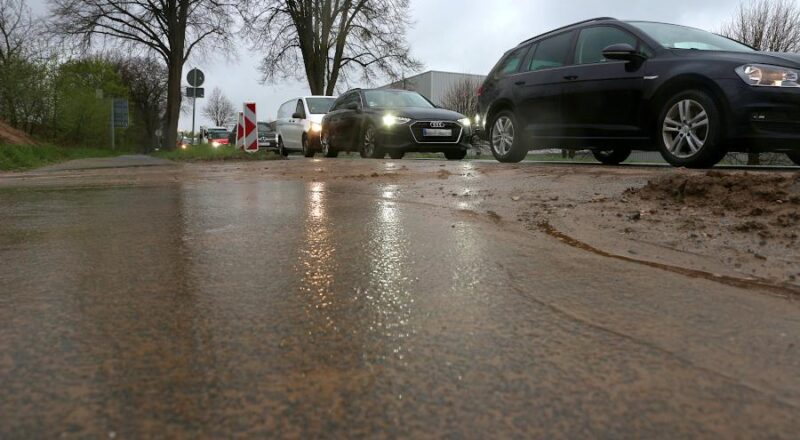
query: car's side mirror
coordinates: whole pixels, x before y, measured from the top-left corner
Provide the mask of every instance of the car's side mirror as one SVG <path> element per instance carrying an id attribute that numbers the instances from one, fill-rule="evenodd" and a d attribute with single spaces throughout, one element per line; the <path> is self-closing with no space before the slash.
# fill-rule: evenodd
<path id="1" fill-rule="evenodd" d="M 629 44 L 625 43 L 620 43 L 609 46 L 603 50 L 603 54 L 604 58 L 611 60 L 634 61 L 644 60 L 646 57 Z"/>
<path id="2" fill-rule="evenodd" d="M 305 115 L 296 112 L 292 115 L 292 119 L 305 119 Z"/>

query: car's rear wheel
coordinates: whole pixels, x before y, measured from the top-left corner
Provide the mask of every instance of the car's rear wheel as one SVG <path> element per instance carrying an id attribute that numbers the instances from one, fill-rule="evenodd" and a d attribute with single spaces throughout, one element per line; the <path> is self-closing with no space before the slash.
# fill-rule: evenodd
<path id="1" fill-rule="evenodd" d="M 796 164 L 796 165 L 800 166 L 800 152 L 788 152 L 790 153 L 786 153 L 790 160 Z"/>
<path id="2" fill-rule="evenodd" d="M 398 160 L 403 159 L 405 153 L 401 151 L 398 151 L 394 152 L 389 152 L 388 154 L 391 159 Z"/>
<path id="3" fill-rule="evenodd" d="M 596 160 L 606 165 L 618 165 L 628 159 L 632 153 L 632 149 L 620 148 L 615 149 L 607 150 L 593 150 L 592 153 Z"/>
<path id="4" fill-rule="evenodd" d="M 335 150 L 331 142 L 328 131 L 323 131 L 321 137 L 321 151 L 324 157 L 329 158 L 333 158 L 337 157 L 339 152 Z"/>
<path id="5" fill-rule="evenodd" d="M 378 144 L 377 135 L 377 131 L 374 125 L 368 124 L 364 130 L 362 138 L 360 154 L 362 158 L 382 159 L 386 154 Z"/>
<path id="6" fill-rule="evenodd" d="M 304 135 L 302 139 L 302 150 L 304 157 L 309 158 L 310 158 L 314 157 L 315 153 L 315 152 L 310 146 L 307 136 Z"/>
<path id="7" fill-rule="evenodd" d="M 522 161 L 528 153 L 528 150 L 524 143 L 522 133 L 516 119 L 515 115 L 510 111 L 502 111 L 495 117 L 490 125 L 489 137 L 491 150 L 494 156 L 499 162 L 510 163 L 516 163 Z"/>
<path id="8" fill-rule="evenodd" d="M 281 156 L 286 157 L 288 157 L 289 153 L 287 149 L 286 149 L 282 138 L 279 138 L 278 143 L 278 152 Z"/>
<path id="9" fill-rule="evenodd" d="M 678 94 L 664 104 L 659 120 L 659 133 L 657 141 L 662 155 L 666 161 L 674 166 L 692 168 L 710 168 L 717 164 L 725 155 L 727 151 L 722 144 L 722 132 L 720 113 L 716 103 L 707 93 L 697 90 L 692 90 Z"/>
<path id="10" fill-rule="evenodd" d="M 458 150 L 456 151 L 448 151 L 444 153 L 445 158 L 448 160 L 452 160 L 456 161 L 459 160 L 463 160 L 466 156 L 468 151 L 464 150 Z"/>

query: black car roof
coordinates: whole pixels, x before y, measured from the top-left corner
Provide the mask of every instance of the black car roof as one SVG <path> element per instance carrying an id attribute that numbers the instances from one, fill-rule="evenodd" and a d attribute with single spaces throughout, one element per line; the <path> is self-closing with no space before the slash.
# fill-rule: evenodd
<path id="1" fill-rule="evenodd" d="M 599 17 L 578 22 L 565 26 L 555 29 L 528 39 L 520 43 L 517 47 L 524 45 L 530 42 L 552 34 L 555 34 L 559 32 L 564 31 L 587 24 L 591 23 L 604 22 L 615 22 L 620 21 L 615 18 L 611 17 Z"/>

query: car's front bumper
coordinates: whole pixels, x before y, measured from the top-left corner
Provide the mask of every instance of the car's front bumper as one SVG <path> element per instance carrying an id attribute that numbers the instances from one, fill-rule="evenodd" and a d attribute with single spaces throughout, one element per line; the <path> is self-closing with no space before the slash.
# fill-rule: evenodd
<path id="1" fill-rule="evenodd" d="M 267 140 L 265 140 L 259 139 L 258 144 L 259 148 L 276 150 L 278 149 L 278 145 L 277 141 L 273 139 Z"/>
<path id="2" fill-rule="evenodd" d="M 427 128 L 428 121 L 413 121 L 406 124 L 395 125 L 390 127 L 383 126 L 378 129 L 378 143 L 385 151 L 406 152 L 443 152 L 469 149 L 471 145 L 472 129 L 468 127 L 463 127 L 455 123 L 449 122 L 446 128 L 451 130 L 452 135 L 444 138 L 427 137 L 422 135 L 422 130 Z"/>
<path id="3" fill-rule="evenodd" d="M 737 79 L 721 80 L 727 101 L 727 129 L 724 135 L 730 151 L 800 151 L 800 88 L 779 88 L 750 86 Z"/>

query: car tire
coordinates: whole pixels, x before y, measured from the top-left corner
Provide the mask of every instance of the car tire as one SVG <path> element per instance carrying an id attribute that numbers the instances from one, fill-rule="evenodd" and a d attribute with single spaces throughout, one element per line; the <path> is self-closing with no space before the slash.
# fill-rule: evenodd
<path id="1" fill-rule="evenodd" d="M 388 154 L 391 159 L 396 160 L 400 160 L 404 158 L 405 154 L 404 152 L 400 151 L 398 152 L 389 152 Z"/>
<path id="2" fill-rule="evenodd" d="M 284 157 L 288 157 L 289 153 L 287 149 L 286 149 L 282 138 L 279 138 L 278 143 L 278 152 L 280 156 Z"/>
<path id="3" fill-rule="evenodd" d="M 458 150 L 456 151 L 448 151 L 444 153 L 445 158 L 448 160 L 456 161 L 463 160 L 466 156 L 468 151 L 464 150 Z"/>
<path id="4" fill-rule="evenodd" d="M 497 161 L 504 163 L 517 163 L 523 160 L 529 152 L 525 146 L 520 126 L 516 117 L 512 111 L 502 111 L 493 118 L 489 128 L 488 137 L 491 151 Z"/>
<path id="5" fill-rule="evenodd" d="M 727 152 L 726 148 L 722 144 L 722 120 L 720 112 L 716 103 L 707 93 L 699 90 L 690 90 L 676 95 L 665 103 L 659 116 L 657 130 L 657 144 L 662 156 L 667 162 L 676 167 L 697 168 L 711 168 L 724 158 Z"/>
<path id="6" fill-rule="evenodd" d="M 335 158 L 338 156 L 339 152 L 335 150 L 330 139 L 329 135 L 326 130 L 322 132 L 321 139 L 321 150 L 323 156 L 327 158 Z"/>
<path id="7" fill-rule="evenodd" d="M 377 142 L 377 130 L 373 124 L 369 123 L 364 129 L 362 134 L 361 141 L 360 154 L 362 158 L 380 159 L 384 158 L 386 154 Z"/>
<path id="8" fill-rule="evenodd" d="M 628 159 L 632 153 L 632 149 L 622 148 L 607 150 L 593 150 L 592 153 L 596 160 L 600 162 L 605 165 L 618 165 Z"/>
<path id="9" fill-rule="evenodd" d="M 315 154 L 315 152 L 310 146 L 308 140 L 308 138 L 305 134 L 302 139 L 302 148 L 303 156 L 307 158 L 313 158 Z"/>
<path id="10" fill-rule="evenodd" d="M 797 165 L 800 166 L 800 152 L 790 152 L 786 153 L 790 160 Z"/>

